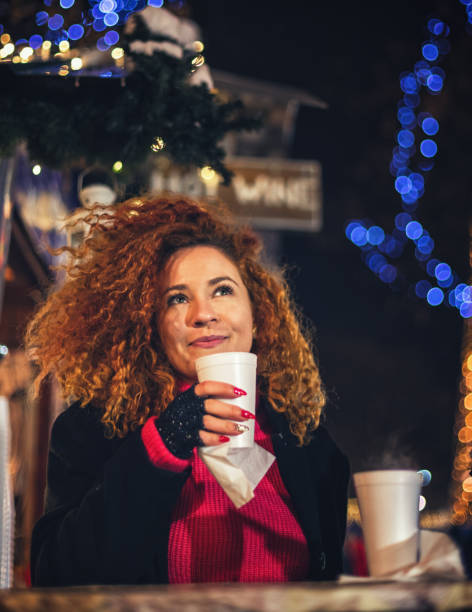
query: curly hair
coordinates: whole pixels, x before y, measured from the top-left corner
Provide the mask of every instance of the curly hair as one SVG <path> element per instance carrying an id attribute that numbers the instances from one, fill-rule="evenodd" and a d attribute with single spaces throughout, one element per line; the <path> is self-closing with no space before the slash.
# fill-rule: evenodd
<path id="1" fill-rule="evenodd" d="M 166 356 L 157 331 L 156 316 L 160 306 L 158 277 L 169 257 L 180 248 L 205 244 L 222 250 L 236 265 L 247 288 L 251 300 L 257 333 L 252 350 L 258 354 L 258 388 L 276 411 L 286 414 L 292 432 L 302 444 L 309 440 L 309 432 L 318 426 L 325 398 L 317 366 L 313 356 L 310 334 L 303 331 L 298 314 L 291 301 L 288 287 L 281 273 L 269 271 L 260 261 L 261 242 L 250 229 L 237 226 L 233 218 L 182 196 L 160 196 L 133 198 L 112 207 L 93 206 L 84 220 L 90 230 L 82 243 L 76 248 L 63 247 L 71 256 L 65 266 L 67 277 L 62 286 L 50 294 L 31 320 L 26 333 L 26 346 L 39 367 L 35 389 L 51 372 L 55 375 L 66 398 L 93 405 L 99 410 L 107 435 L 121 437 L 140 426 L 152 415 L 160 414 L 177 393 L 177 376 Z"/>

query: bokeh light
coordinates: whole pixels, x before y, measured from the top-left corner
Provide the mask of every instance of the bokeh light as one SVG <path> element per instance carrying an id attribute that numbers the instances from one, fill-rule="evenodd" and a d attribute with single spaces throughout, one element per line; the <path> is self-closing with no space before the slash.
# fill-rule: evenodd
<path id="1" fill-rule="evenodd" d="M 400 77 L 400 85 L 402 90 L 407 94 L 414 94 L 419 90 L 419 85 L 414 74 L 412 73 L 408 73 Z"/>
<path id="2" fill-rule="evenodd" d="M 216 175 L 216 173 L 214 169 L 209 166 L 205 166 L 200 169 L 200 175 L 202 179 L 206 182 L 210 182 L 215 179 Z"/>
<path id="3" fill-rule="evenodd" d="M 468 318 L 472 317 L 472 303 L 470 302 L 464 302 L 460 307 L 460 315 L 464 318 Z"/>
<path id="4" fill-rule="evenodd" d="M 370 270 L 375 273 L 378 273 L 383 266 L 387 264 L 387 262 L 384 256 L 374 251 L 368 254 L 366 258 L 366 263 Z"/>
<path id="5" fill-rule="evenodd" d="M 429 20 L 427 25 L 428 29 L 431 33 L 436 35 L 438 36 L 442 34 L 444 30 L 444 24 L 441 20 L 434 18 Z"/>
<path id="6" fill-rule="evenodd" d="M 399 122 L 405 127 L 409 127 L 413 126 L 416 120 L 416 116 L 413 110 L 407 106 L 400 106 L 397 113 L 397 117 Z"/>
<path id="7" fill-rule="evenodd" d="M 437 146 L 435 142 L 431 139 L 426 139 L 421 142 L 420 146 L 420 150 L 421 152 L 424 157 L 430 158 L 435 156 L 437 152 Z"/>
<path id="8" fill-rule="evenodd" d="M 472 410 L 472 393 L 469 393 L 465 396 L 464 401 L 464 405 L 467 410 Z"/>
<path id="9" fill-rule="evenodd" d="M 24 47 L 20 52 L 20 56 L 23 60 L 27 60 L 32 56 L 34 52 L 32 48 L 27 46 L 28 47 Z"/>
<path id="10" fill-rule="evenodd" d="M 363 246 L 368 243 L 367 242 L 367 231 L 363 226 L 359 225 L 351 231 L 351 241 L 358 246 Z"/>
<path id="11" fill-rule="evenodd" d="M 422 487 L 427 486 L 431 483 L 432 477 L 432 475 L 430 471 L 426 469 L 422 469 L 418 471 L 418 474 L 420 474 L 422 478 Z"/>
<path id="12" fill-rule="evenodd" d="M 421 280 L 416 283 L 415 288 L 415 294 L 420 298 L 424 299 L 427 295 L 432 286 L 430 282 L 426 280 Z"/>
<path id="13" fill-rule="evenodd" d="M 424 58 L 429 61 L 433 61 L 437 59 L 439 54 L 439 51 L 437 46 L 433 43 L 429 42 L 429 43 L 424 44 L 422 48 L 422 53 Z"/>
<path id="14" fill-rule="evenodd" d="M 444 293 L 441 289 L 437 287 L 434 287 L 428 291 L 426 298 L 428 303 L 432 306 L 437 306 L 441 304 L 443 302 L 444 298 Z"/>
<path id="15" fill-rule="evenodd" d="M 395 188 L 399 194 L 405 194 L 409 192 L 412 188 L 412 184 L 410 180 L 407 176 L 400 176 L 395 180 Z"/>
<path id="16" fill-rule="evenodd" d="M 119 33 L 113 30 L 109 30 L 105 35 L 104 38 L 106 43 L 110 46 L 115 45 L 119 40 Z"/>
<path id="17" fill-rule="evenodd" d="M 427 81 L 427 85 L 430 90 L 435 93 L 441 91 L 441 90 L 443 86 L 443 78 L 438 74 L 432 74 L 428 77 Z"/>
<path id="18" fill-rule="evenodd" d="M 106 13 L 103 19 L 106 26 L 111 27 L 117 24 L 119 20 L 119 18 L 118 14 L 114 12 Z"/>
<path id="19" fill-rule="evenodd" d="M 431 117 L 426 117 L 422 122 L 421 126 L 425 134 L 426 134 L 430 136 L 436 135 L 439 129 L 439 124 L 437 120 L 435 118 Z"/>
<path id="20" fill-rule="evenodd" d="M 119 47 L 115 47 L 112 51 L 111 54 L 112 58 L 116 60 L 117 60 L 123 57 L 124 56 L 124 52 L 123 48 Z"/>
<path id="21" fill-rule="evenodd" d="M 472 492 L 472 477 L 468 476 L 462 483 L 462 486 L 463 490 L 468 492 Z"/>
<path id="22" fill-rule="evenodd" d="M 159 136 L 154 138 L 153 142 L 150 147 L 153 152 L 158 152 L 164 149 L 165 147 L 165 142 L 162 137 L 159 137 Z"/>
<path id="23" fill-rule="evenodd" d="M 69 38 L 72 40 L 79 40 L 84 34 L 84 28 L 82 25 L 78 24 L 74 24 L 69 27 L 68 32 Z"/>
<path id="24" fill-rule="evenodd" d="M 435 277 L 434 273 L 436 266 L 441 262 L 437 259 L 433 258 L 427 262 L 426 266 L 426 270 L 429 276 L 430 276 L 434 278 Z"/>
<path id="25" fill-rule="evenodd" d="M 100 32 L 105 30 L 107 26 L 106 25 L 103 19 L 95 19 L 93 22 L 92 26 L 95 31 Z"/>
<path id="26" fill-rule="evenodd" d="M 395 220 L 395 225 L 399 230 L 404 231 L 407 225 L 412 219 L 411 215 L 405 212 L 401 212 L 396 215 Z"/>
<path id="27" fill-rule="evenodd" d="M 383 242 L 385 238 L 385 234 L 384 230 L 380 227 L 375 225 L 370 227 L 367 231 L 367 242 L 374 246 L 378 245 Z"/>
<path id="28" fill-rule="evenodd" d="M 48 26 L 51 30 L 55 31 L 58 30 L 63 26 L 64 22 L 64 18 L 60 14 L 56 14 L 54 15 L 48 19 Z"/>
<path id="29" fill-rule="evenodd" d="M 422 495 L 420 495 L 418 499 L 419 499 L 418 503 L 418 507 L 419 511 L 423 511 L 426 506 L 426 498 Z"/>
<path id="30" fill-rule="evenodd" d="M 397 277 L 397 271 L 396 267 L 390 264 L 386 264 L 380 268 L 379 273 L 378 273 L 381 280 L 386 283 L 392 283 Z"/>
<path id="31" fill-rule="evenodd" d="M 453 274 L 451 272 L 451 275 L 447 277 L 437 280 L 437 283 L 439 287 L 444 288 L 448 288 L 453 284 L 454 278 Z"/>
<path id="32" fill-rule="evenodd" d="M 38 26 L 42 26 L 46 24 L 48 20 L 49 16 L 49 14 L 45 11 L 40 11 L 36 13 L 35 19 L 36 23 Z"/>
<path id="33" fill-rule="evenodd" d="M 414 143 L 415 142 L 415 138 L 414 134 L 411 130 L 405 129 L 403 129 L 398 133 L 397 138 L 398 144 L 403 148 L 407 148 L 411 147 Z"/>
<path id="34" fill-rule="evenodd" d="M 29 46 L 34 49 L 38 49 L 42 45 L 43 41 L 43 39 L 41 35 L 35 34 L 30 37 L 29 42 Z"/>
<path id="35" fill-rule="evenodd" d="M 416 172 L 412 172 L 411 174 L 410 172 L 409 178 L 412 183 L 413 187 L 419 192 L 417 193 L 423 193 L 424 191 L 424 177 L 420 174 Z"/>
<path id="36" fill-rule="evenodd" d="M 97 41 L 96 45 L 97 47 L 100 51 L 104 51 L 108 49 L 109 47 L 105 39 L 105 37 L 100 37 Z"/>
<path id="37" fill-rule="evenodd" d="M 71 60 L 71 69 L 75 71 L 81 69 L 83 65 L 83 62 L 81 58 L 77 57 L 76 57 Z"/>
<path id="38" fill-rule="evenodd" d="M 99 10 L 103 13 L 108 13 L 114 11 L 116 4 L 113 0 L 101 0 L 99 3 Z"/>
<path id="39" fill-rule="evenodd" d="M 103 16 L 103 14 L 101 10 L 100 11 L 100 7 L 97 3 L 92 9 L 91 11 L 91 15 L 96 19 L 101 19 Z"/>
<path id="40" fill-rule="evenodd" d="M 423 232 L 423 228 L 421 224 L 417 221 L 410 221 L 407 225 L 405 229 L 405 232 L 408 238 L 415 240 L 419 238 L 422 234 Z"/>
<path id="41" fill-rule="evenodd" d="M 434 272 L 435 276 L 438 280 L 443 281 L 448 279 L 452 277 L 452 273 L 451 268 L 447 263 L 439 263 L 435 268 Z"/>

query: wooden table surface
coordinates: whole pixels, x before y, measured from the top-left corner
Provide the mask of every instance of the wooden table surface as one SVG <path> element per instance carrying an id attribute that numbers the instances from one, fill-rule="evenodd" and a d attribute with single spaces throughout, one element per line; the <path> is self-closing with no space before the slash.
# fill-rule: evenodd
<path id="1" fill-rule="evenodd" d="M 0 611 L 43 612 L 55 612 L 65 610 L 76 612 L 151 612 L 163 610 L 181 612 L 224 612 L 245 611 L 264 612 L 287 611 L 291 612 L 365 610 L 472 610 L 472 581 L 446 581 L 431 580 L 411 582 L 360 582 L 347 584 L 325 583 L 258 584 L 209 584 L 203 585 L 124 587 L 98 586 L 42 589 L 14 589 L 0 591 Z"/>

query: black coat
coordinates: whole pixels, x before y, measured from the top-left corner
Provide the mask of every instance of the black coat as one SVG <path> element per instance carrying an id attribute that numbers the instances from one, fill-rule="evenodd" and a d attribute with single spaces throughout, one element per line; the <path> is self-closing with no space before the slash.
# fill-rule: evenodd
<path id="1" fill-rule="evenodd" d="M 57 418 L 53 426 L 49 452 L 45 514 L 35 526 L 32 539 L 31 567 L 33 586 L 45 586 L 87 584 L 155 584 L 168 582 L 168 543 L 172 511 L 191 469 L 178 473 L 156 468 L 149 460 L 138 430 L 121 439 L 105 439 L 98 414 L 91 408 L 74 404 Z M 296 438 L 289 432 L 286 418 L 272 410 L 265 401 L 261 403 L 267 411 L 273 429 L 272 442 L 281 476 L 293 502 L 296 514 L 308 543 L 310 557 L 309 580 L 332 580 L 342 571 L 342 549 L 345 532 L 349 469 L 347 460 L 322 426 L 316 430 L 309 445 L 298 447 Z"/>

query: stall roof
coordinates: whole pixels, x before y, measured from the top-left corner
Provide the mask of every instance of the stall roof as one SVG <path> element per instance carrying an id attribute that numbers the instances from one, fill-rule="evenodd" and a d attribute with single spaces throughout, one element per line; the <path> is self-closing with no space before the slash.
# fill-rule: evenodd
<path id="1" fill-rule="evenodd" d="M 216 87 L 241 95 L 243 93 L 257 95 L 263 97 L 270 97 L 273 101 L 285 104 L 292 100 L 296 100 L 299 104 L 324 109 L 328 109 L 328 104 L 319 98 L 303 90 L 291 86 L 255 79 L 218 70 L 212 68 L 211 73 Z"/>

